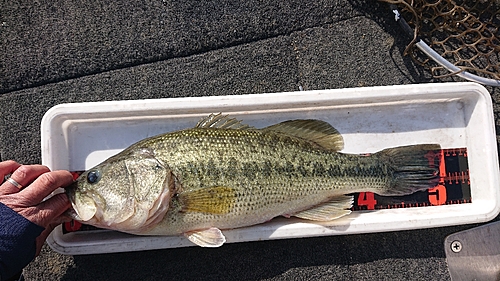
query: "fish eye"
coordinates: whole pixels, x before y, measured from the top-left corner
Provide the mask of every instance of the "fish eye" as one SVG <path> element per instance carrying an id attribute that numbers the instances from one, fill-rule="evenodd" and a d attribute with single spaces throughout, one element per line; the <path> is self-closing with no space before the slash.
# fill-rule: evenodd
<path id="1" fill-rule="evenodd" d="M 87 175 L 87 182 L 91 184 L 93 184 L 97 183 L 100 179 L 101 176 L 99 171 L 97 170 L 91 170 L 93 171 L 89 171 L 89 173 Z"/>

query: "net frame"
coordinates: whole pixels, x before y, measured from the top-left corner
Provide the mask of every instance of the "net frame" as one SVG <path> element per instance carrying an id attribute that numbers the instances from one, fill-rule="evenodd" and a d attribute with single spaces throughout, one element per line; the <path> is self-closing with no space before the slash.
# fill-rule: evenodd
<path id="1" fill-rule="evenodd" d="M 406 48 L 404 54 L 409 56 L 417 63 L 430 70 L 434 77 L 441 78 L 453 75 L 457 75 L 469 80 L 492 86 L 500 86 L 500 1 L 442 0 L 425 1 L 421 0 L 381 0 L 379 1 L 390 3 L 397 20 L 413 38 Z"/>

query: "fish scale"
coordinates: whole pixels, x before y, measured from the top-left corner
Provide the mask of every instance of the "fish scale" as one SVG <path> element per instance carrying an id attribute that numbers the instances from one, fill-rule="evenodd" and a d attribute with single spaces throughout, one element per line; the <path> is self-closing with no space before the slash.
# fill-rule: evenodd
<path id="1" fill-rule="evenodd" d="M 225 186 L 234 188 L 238 194 L 234 208 L 228 214 L 216 215 L 194 212 L 182 212 L 182 206 L 178 210 L 170 209 L 166 219 L 149 233 L 153 234 L 157 233 L 170 234 L 184 232 L 195 227 L 200 229 L 209 225 L 221 228 L 241 227 L 246 221 L 266 221 L 279 215 L 296 212 L 312 205 L 316 205 L 334 196 L 358 191 L 357 188 L 369 189 L 374 192 L 387 186 L 387 173 L 383 174 L 383 164 L 375 158 L 355 155 L 341 154 L 324 149 L 305 140 L 282 135 L 272 132 L 207 129 L 192 129 L 177 133 L 159 143 L 153 140 L 141 144 L 141 146 L 153 148 L 158 159 L 167 163 L 180 180 L 183 190 L 201 189 L 212 186 Z M 207 168 L 217 171 L 218 177 L 211 177 Z M 185 139 L 182 146 L 172 144 L 179 139 Z M 224 149 L 224 155 L 213 158 L 209 155 L 219 155 L 220 148 Z M 199 221 L 210 221 L 204 225 L 199 225 Z M 173 222 L 170 217 L 182 217 Z M 305 177 L 298 170 L 305 171 Z M 177 147 L 175 151 L 168 147 Z M 276 158 L 275 151 L 280 152 Z"/>

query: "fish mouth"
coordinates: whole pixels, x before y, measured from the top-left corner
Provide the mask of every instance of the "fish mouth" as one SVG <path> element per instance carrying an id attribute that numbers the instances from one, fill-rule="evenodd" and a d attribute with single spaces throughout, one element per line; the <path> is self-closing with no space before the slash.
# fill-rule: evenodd
<path id="1" fill-rule="evenodd" d="M 65 193 L 71 203 L 71 207 L 64 213 L 69 217 L 75 220 L 82 222 L 93 222 L 97 219 L 98 220 L 102 213 L 99 207 L 96 203 L 96 198 L 99 198 L 99 196 L 91 192 L 87 192 L 78 185 L 78 181 L 76 181 L 63 189 L 65 189 Z"/>
<path id="2" fill-rule="evenodd" d="M 72 184 L 64 188 L 65 192 L 69 199 L 73 204 L 75 196 L 75 195 L 77 187 L 77 182 L 73 182 Z"/>
<path id="3" fill-rule="evenodd" d="M 75 220 L 80 220 L 80 219 L 77 213 L 74 209 L 75 195 L 77 187 L 77 182 L 73 182 L 72 184 L 64 188 L 65 192 L 65 193 L 70 201 L 72 206 L 65 212 L 66 215 L 71 218 Z"/>

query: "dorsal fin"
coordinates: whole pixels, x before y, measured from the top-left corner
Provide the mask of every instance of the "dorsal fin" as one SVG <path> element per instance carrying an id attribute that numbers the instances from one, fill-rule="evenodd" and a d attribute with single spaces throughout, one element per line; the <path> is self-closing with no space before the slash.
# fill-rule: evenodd
<path id="1" fill-rule="evenodd" d="M 325 148 L 334 151 L 339 151 L 343 149 L 344 145 L 343 139 L 340 133 L 328 123 L 320 120 L 310 120 L 312 119 L 305 120 L 299 119 L 297 120 L 293 120 L 281 122 L 281 123 L 264 128 L 263 130 L 269 130 L 286 134 L 312 141 Z"/>
<path id="2" fill-rule="evenodd" d="M 220 113 L 216 114 L 212 114 L 200 120 L 194 128 L 208 128 L 231 129 L 237 129 L 241 130 L 250 129 L 254 128 L 254 127 L 244 124 L 241 121 L 234 118 L 231 118 L 227 115 L 223 115 Z"/>

